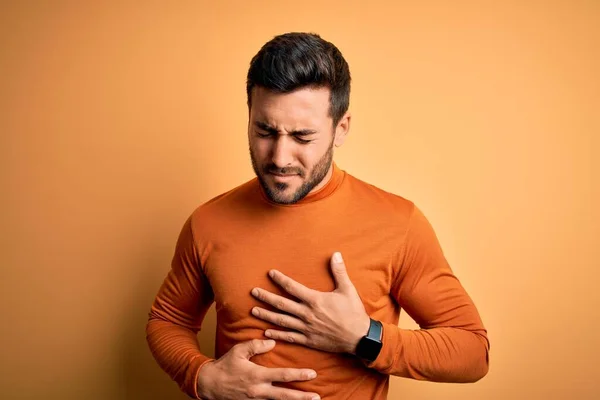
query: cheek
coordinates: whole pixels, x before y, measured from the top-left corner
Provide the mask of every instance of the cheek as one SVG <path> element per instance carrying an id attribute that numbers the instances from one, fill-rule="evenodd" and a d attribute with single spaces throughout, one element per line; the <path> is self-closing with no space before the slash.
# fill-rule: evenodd
<path id="1" fill-rule="evenodd" d="M 255 158 L 260 159 L 267 157 L 269 150 L 268 141 L 262 141 L 256 140 L 250 142 L 250 147 L 253 154 Z"/>
<path id="2" fill-rule="evenodd" d="M 319 146 L 309 147 L 300 152 L 298 155 L 300 161 L 306 168 L 311 169 L 318 163 L 325 151 Z"/>

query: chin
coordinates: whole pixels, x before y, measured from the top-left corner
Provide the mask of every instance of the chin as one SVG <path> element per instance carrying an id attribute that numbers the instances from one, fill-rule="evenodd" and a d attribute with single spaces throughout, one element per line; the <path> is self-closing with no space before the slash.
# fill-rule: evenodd
<path id="1" fill-rule="evenodd" d="M 281 191 L 275 188 L 271 188 L 272 198 L 272 200 L 278 203 L 287 204 L 291 203 L 294 199 L 294 191 L 289 189 L 289 188 L 284 191 Z"/>
<path id="2" fill-rule="evenodd" d="M 295 193 L 295 189 L 289 186 L 282 190 L 277 184 L 268 184 L 267 196 L 275 203 L 284 204 L 290 204 L 294 203 Z"/>

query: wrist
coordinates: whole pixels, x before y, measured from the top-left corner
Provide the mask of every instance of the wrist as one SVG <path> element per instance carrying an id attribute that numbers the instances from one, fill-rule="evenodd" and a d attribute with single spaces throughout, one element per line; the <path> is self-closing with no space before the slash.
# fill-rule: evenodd
<path id="1" fill-rule="evenodd" d="M 214 398 L 213 393 L 209 390 L 215 386 L 211 383 L 213 382 L 211 371 L 213 367 L 213 362 L 217 360 L 209 360 L 201 366 L 198 372 L 197 377 L 196 383 L 197 393 L 199 398 L 205 400 L 213 400 Z"/>
<path id="2" fill-rule="evenodd" d="M 356 355 L 356 349 L 361 339 L 368 333 L 370 326 L 371 321 L 369 316 L 366 313 L 363 318 L 360 319 L 356 325 L 353 336 L 349 344 L 349 347 L 347 352 L 353 355 Z"/>

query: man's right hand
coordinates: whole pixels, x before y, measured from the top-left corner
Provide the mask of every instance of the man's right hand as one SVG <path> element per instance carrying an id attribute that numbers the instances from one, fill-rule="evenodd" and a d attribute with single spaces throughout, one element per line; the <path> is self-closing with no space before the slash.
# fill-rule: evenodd
<path id="1" fill-rule="evenodd" d="M 268 368 L 260 366 L 249 360 L 255 355 L 265 353 L 273 349 L 275 345 L 275 340 L 260 340 L 257 339 L 237 344 L 219 359 L 206 364 L 201 368 L 198 378 L 198 393 L 202 399 L 213 400 L 243 400 L 247 399 L 292 400 L 319 400 L 320 398 L 318 394 L 277 387 L 272 385 L 273 382 L 307 381 L 316 378 L 316 371 L 309 369 L 283 368 Z"/>

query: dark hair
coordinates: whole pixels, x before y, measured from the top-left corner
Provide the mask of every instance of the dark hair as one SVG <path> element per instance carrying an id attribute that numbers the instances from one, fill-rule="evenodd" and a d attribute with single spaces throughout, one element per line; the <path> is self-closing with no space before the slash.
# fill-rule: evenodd
<path id="1" fill-rule="evenodd" d="M 304 33 L 292 32 L 277 36 L 265 44 L 251 61 L 247 77 L 247 95 L 248 107 L 251 108 L 251 100 L 252 90 L 256 85 L 278 93 L 286 93 L 304 87 L 328 87 L 331 93 L 329 115 L 333 118 L 334 127 L 349 108 L 350 83 L 351 79 L 348 64 L 337 47 L 314 33 Z"/>

